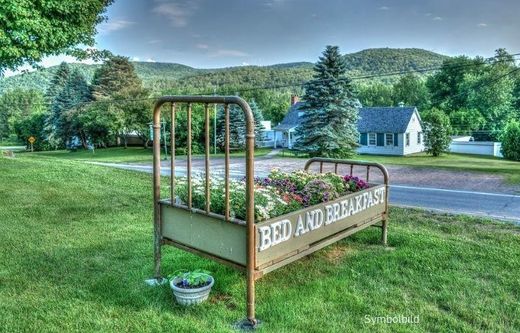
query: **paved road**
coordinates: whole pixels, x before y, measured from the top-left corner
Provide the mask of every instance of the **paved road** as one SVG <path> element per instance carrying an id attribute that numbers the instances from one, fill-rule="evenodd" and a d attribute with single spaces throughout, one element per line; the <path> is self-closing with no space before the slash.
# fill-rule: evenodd
<path id="1" fill-rule="evenodd" d="M 390 204 L 400 206 L 422 208 L 451 213 L 460 213 L 515 221 L 520 223 L 520 195 L 493 193 L 425 187 L 421 187 L 393 184 L 390 187 Z M 124 169 L 152 173 L 152 166 L 147 165 L 122 164 L 93 162 L 94 164 Z M 238 178 L 243 177 L 245 173 L 241 170 L 236 171 L 230 171 L 230 176 Z M 187 175 L 185 167 L 176 167 L 176 175 L 181 176 Z M 165 176 L 170 176 L 170 169 L 163 166 L 160 172 Z M 268 173 L 258 173 L 258 176 L 264 176 Z"/>

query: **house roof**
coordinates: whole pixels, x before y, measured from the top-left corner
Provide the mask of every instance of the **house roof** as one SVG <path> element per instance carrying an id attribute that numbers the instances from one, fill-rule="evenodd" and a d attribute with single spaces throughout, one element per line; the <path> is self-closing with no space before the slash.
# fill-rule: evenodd
<path id="1" fill-rule="evenodd" d="M 412 116 L 416 111 L 416 107 L 364 107 L 359 109 L 358 131 L 362 133 L 371 132 L 379 132 L 405 133 Z"/>
<path id="2" fill-rule="evenodd" d="M 296 127 L 300 124 L 301 120 L 301 117 L 299 117 L 299 108 L 304 103 L 300 102 L 297 102 L 290 107 L 288 112 L 280 124 L 275 127 L 274 130 L 284 131 L 289 130 Z"/>
<path id="3" fill-rule="evenodd" d="M 358 131 L 362 133 L 373 132 L 404 133 L 409 123 L 412 116 L 417 109 L 414 107 L 363 107 L 358 109 L 359 111 Z M 299 115 L 299 108 L 303 103 L 299 102 L 291 106 L 283 121 L 273 129 L 280 131 L 286 131 L 296 127 L 300 124 L 302 119 Z"/>

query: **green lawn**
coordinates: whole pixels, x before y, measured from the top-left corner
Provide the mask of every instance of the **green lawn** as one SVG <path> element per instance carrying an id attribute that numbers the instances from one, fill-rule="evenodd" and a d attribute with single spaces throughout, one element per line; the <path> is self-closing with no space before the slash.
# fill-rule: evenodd
<path id="1" fill-rule="evenodd" d="M 520 184 L 520 162 L 511 161 L 496 157 L 479 155 L 455 154 L 445 154 L 439 157 L 433 157 L 424 153 L 405 156 L 391 156 L 369 155 L 357 155 L 352 158 L 358 160 L 377 162 L 387 165 L 401 165 L 417 167 L 434 168 L 441 168 L 462 171 L 470 171 L 488 173 L 493 173 L 503 175 L 507 181 L 513 184 Z M 304 155 L 300 154 L 296 155 L 289 151 L 284 151 L 283 156 L 289 157 L 308 158 Z"/>
<path id="2" fill-rule="evenodd" d="M 241 274 L 221 265 L 172 248 L 164 248 L 163 272 L 200 268 L 212 271 L 217 281 L 208 304 L 185 310 L 174 303 L 168 287 L 149 288 L 142 282 L 152 275 L 152 224 L 151 175 L 90 165 L 75 161 L 35 158 L 39 155 L 22 154 L 16 159 L 0 159 L 0 329 L 6 332 L 230 332 L 232 323 L 245 317 L 245 279 Z M 519 302 L 520 294 L 520 227 L 473 218 L 438 215 L 412 210 L 392 209 L 388 249 L 379 245 L 379 229 L 371 228 L 266 276 L 257 283 L 257 316 L 265 322 L 260 332 L 510 332 L 520 330 Z M 404 325 L 367 324 L 367 318 L 388 315 L 415 315 L 420 317 L 420 324 Z"/>
<path id="3" fill-rule="evenodd" d="M 105 162 L 124 162 L 128 163 L 133 162 L 151 162 L 153 157 L 153 150 L 140 147 L 130 147 L 126 149 L 119 147 L 114 148 L 96 149 L 94 152 L 86 150 L 79 150 L 74 152 L 66 150 L 39 152 L 35 154 L 42 157 L 52 157 L 71 160 L 83 160 Z M 258 157 L 264 156 L 269 153 L 272 149 L 260 148 L 255 151 L 255 156 Z M 233 152 L 229 155 L 236 157 L 244 156 L 244 152 Z M 217 154 L 212 154 L 211 157 L 223 157 L 224 153 L 219 153 Z M 202 154 L 194 154 L 193 157 L 200 157 L 205 156 Z M 177 156 L 177 158 L 185 158 L 185 156 Z M 162 150 L 162 154 L 164 157 L 164 150 Z"/>

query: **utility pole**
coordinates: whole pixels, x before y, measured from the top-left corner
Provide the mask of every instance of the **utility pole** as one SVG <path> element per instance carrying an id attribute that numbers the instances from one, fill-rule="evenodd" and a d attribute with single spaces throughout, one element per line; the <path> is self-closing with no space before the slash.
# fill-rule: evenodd
<path id="1" fill-rule="evenodd" d="M 214 125 L 213 123 L 214 131 L 214 153 L 216 156 L 217 152 L 217 106 L 218 105 L 214 104 Z M 216 96 L 216 90 L 217 90 L 216 86 L 214 86 L 214 96 Z M 218 86 L 218 81 L 217 84 Z"/>

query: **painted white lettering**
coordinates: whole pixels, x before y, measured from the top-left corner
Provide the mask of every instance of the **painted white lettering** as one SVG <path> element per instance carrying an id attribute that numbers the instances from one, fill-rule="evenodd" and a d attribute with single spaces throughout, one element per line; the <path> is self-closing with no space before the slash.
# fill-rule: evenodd
<path id="1" fill-rule="evenodd" d="M 311 212 L 307 212 L 305 216 L 305 226 L 307 230 L 311 231 L 315 229 L 314 221 L 315 211 L 309 211 Z"/>
<path id="2" fill-rule="evenodd" d="M 306 231 L 304 225 L 303 220 L 301 216 L 302 215 L 299 215 L 297 223 L 297 225 L 294 236 L 297 237 L 305 233 Z"/>
<path id="3" fill-rule="evenodd" d="M 282 241 L 281 226 L 280 222 L 276 222 L 276 223 L 271 224 L 271 246 L 273 246 L 280 243 Z"/>
<path id="4" fill-rule="evenodd" d="M 333 204 L 334 208 L 334 222 L 338 221 L 341 218 L 340 213 L 340 208 L 341 208 L 339 203 L 335 203 Z"/>
<path id="5" fill-rule="evenodd" d="M 283 226 L 282 231 L 283 229 L 283 240 L 281 241 L 286 241 L 290 239 L 291 237 L 292 229 L 292 225 L 290 221 L 288 220 L 281 221 L 281 222 Z"/>
<path id="6" fill-rule="evenodd" d="M 348 216 L 348 200 L 345 200 L 341 201 L 341 216 L 344 217 Z"/>
<path id="7" fill-rule="evenodd" d="M 316 209 L 315 211 L 314 220 L 314 224 L 315 228 L 318 228 L 322 226 L 324 221 L 323 211 L 320 209 Z"/>
<path id="8" fill-rule="evenodd" d="M 259 251 L 262 251 L 270 247 L 271 245 L 271 237 L 270 239 L 271 230 L 269 226 L 264 226 L 259 228 L 260 236 L 260 246 Z"/>
<path id="9" fill-rule="evenodd" d="M 355 198 L 356 200 L 356 212 L 354 213 L 357 213 L 361 211 L 362 209 L 362 201 L 361 203 L 362 196 L 360 195 Z"/>
<path id="10" fill-rule="evenodd" d="M 363 197 L 363 203 L 362 207 L 364 207 L 361 209 L 365 210 L 367 207 L 368 198 L 368 194 L 369 193 L 365 192 L 362 197 Z"/>
<path id="11" fill-rule="evenodd" d="M 325 225 L 328 225 L 335 221 L 333 220 L 334 216 L 334 209 L 332 205 L 329 205 L 325 206 L 325 207 L 327 214 L 327 216 L 325 221 Z"/>
<path id="12" fill-rule="evenodd" d="M 354 200 L 353 197 L 351 200 L 350 198 L 349 213 L 348 211 L 349 216 L 350 216 L 356 213 L 355 211 L 355 207 Z"/>
<path id="13" fill-rule="evenodd" d="M 369 193 L 368 191 L 368 199 L 367 208 L 372 207 L 374 205 L 373 200 L 373 194 L 371 190 Z"/>

